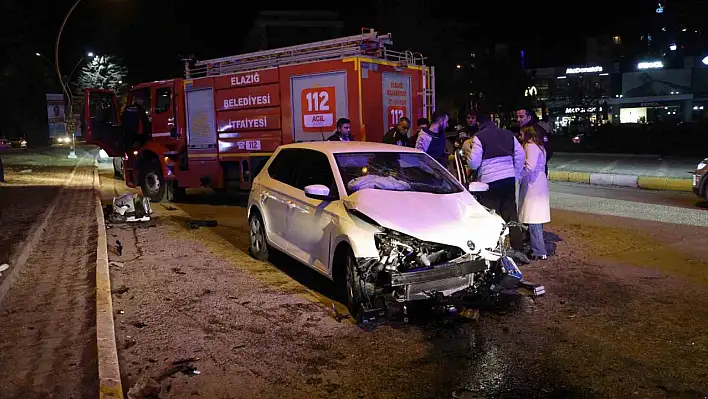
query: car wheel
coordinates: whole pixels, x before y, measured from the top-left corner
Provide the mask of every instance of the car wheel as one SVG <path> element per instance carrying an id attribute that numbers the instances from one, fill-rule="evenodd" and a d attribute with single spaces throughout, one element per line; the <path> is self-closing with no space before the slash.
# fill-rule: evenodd
<path id="1" fill-rule="evenodd" d="M 159 202 L 163 200 L 165 193 L 165 189 L 166 189 L 159 161 L 153 159 L 151 160 L 147 160 L 142 168 L 141 190 L 144 196 L 149 198 L 153 202 Z"/>
<path id="2" fill-rule="evenodd" d="M 262 218 L 258 213 L 254 213 L 249 219 L 249 240 L 250 244 L 249 248 L 249 252 L 256 260 L 267 261 L 270 257 L 270 249 L 268 243 L 267 243 L 265 227 Z"/>
<path id="3" fill-rule="evenodd" d="M 363 302 L 360 276 L 353 253 L 350 251 L 344 259 L 344 264 L 346 276 L 345 283 L 345 296 L 346 304 L 352 317 L 358 322 Z"/>

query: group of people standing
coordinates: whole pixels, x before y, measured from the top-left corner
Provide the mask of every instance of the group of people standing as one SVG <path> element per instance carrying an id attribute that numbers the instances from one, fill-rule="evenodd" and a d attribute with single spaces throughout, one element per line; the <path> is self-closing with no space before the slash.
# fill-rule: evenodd
<path id="1" fill-rule="evenodd" d="M 543 235 L 543 224 L 550 222 L 550 202 L 547 169 L 548 152 L 546 148 L 548 140 L 546 130 L 541 127 L 534 112 L 526 108 L 516 111 L 516 118 L 520 126 L 520 133 L 517 139 L 511 131 L 499 127 L 484 113 L 470 113 L 478 127 L 474 136 L 466 141 L 462 147 L 464 157 L 470 169 L 477 171 L 477 180 L 489 185 L 489 191 L 479 194 L 479 202 L 487 207 L 496 211 L 507 222 L 518 222 L 528 227 L 528 249 L 525 244 L 526 238 L 520 226 L 510 226 L 511 256 L 520 263 L 528 263 L 530 258 L 535 260 L 548 258 Z M 517 183 L 519 187 L 517 201 Z"/>
<path id="2" fill-rule="evenodd" d="M 510 225 L 510 256 L 519 263 L 530 263 L 531 259 L 536 260 L 544 259 L 548 256 L 543 235 L 543 224 L 550 222 L 550 205 L 547 163 L 551 156 L 548 146 L 548 129 L 543 127 L 531 109 L 522 109 L 515 112 L 520 128 L 519 136 L 508 130 L 500 128 L 489 117 L 488 113 L 469 111 L 467 118 L 467 126 L 461 134 L 463 158 L 467 168 L 465 172 L 469 175 L 474 174 L 476 180 L 488 184 L 489 190 L 476 196 L 480 203 L 500 215 Z M 406 116 L 399 119 L 398 124 L 385 133 L 383 143 L 417 148 L 426 153 L 448 169 L 448 139 L 445 134 L 450 118 L 445 112 L 435 111 L 430 120 L 421 117 L 417 122 L 417 129 L 413 134 L 409 134 L 411 122 Z M 341 118 L 337 123 L 337 131 L 327 139 L 333 141 L 353 141 L 349 119 Z M 524 234 L 521 224 L 526 226 L 529 234 Z"/>

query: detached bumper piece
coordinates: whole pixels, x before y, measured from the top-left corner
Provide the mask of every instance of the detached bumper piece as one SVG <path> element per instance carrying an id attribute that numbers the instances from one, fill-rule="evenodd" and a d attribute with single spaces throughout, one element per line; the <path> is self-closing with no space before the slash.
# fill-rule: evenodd
<path id="1" fill-rule="evenodd" d="M 471 261 L 459 263 L 439 265 L 431 269 L 395 274 L 391 275 L 391 285 L 393 288 L 400 287 L 404 287 L 403 298 L 398 298 L 406 301 L 410 301 L 428 299 L 435 293 L 441 293 L 446 296 L 450 295 L 468 288 L 474 283 L 474 274 L 483 272 L 488 268 L 484 260 L 478 261 Z"/>

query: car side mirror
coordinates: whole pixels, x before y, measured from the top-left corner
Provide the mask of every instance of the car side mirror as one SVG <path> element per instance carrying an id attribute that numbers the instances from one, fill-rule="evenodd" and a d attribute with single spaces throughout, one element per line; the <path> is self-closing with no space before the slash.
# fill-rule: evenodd
<path id="1" fill-rule="evenodd" d="M 306 197 L 318 200 L 329 201 L 336 200 L 335 196 L 330 195 L 330 190 L 327 186 L 319 184 L 315 184 L 313 185 L 309 185 L 304 188 L 305 193 Z"/>
<path id="2" fill-rule="evenodd" d="M 471 182 L 468 187 L 469 191 L 474 193 L 475 192 L 485 192 L 489 190 L 489 185 L 485 183 L 479 182 Z"/>

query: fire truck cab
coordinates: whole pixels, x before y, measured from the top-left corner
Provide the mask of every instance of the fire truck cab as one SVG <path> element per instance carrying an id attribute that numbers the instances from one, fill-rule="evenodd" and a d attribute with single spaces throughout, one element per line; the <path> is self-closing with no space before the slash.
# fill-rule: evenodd
<path id="1" fill-rule="evenodd" d="M 147 114 L 148 126 L 143 126 L 141 140 L 127 136 L 121 127 L 120 105 L 114 92 L 96 89 L 86 89 L 84 119 L 87 142 L 98 145 L 111 156 L 124 158 L 124 179 L 129 187 L 141 187 L 143 194 L 154 201 L 171 200 L 185 194 L 187 188 L 210 187 L 217 190 L 249 190 L 254 177 L 278 146 L 295 142 L 324 140 L 336 130 L 336 121 L 340 118 L 350 118 L 355 140 L 381 141 L 384 134 L 404 116 L 414 121 L 421 117 L 430 117 L 435 106 L 434 67 L 425 65 L 425 57 L 418 53 L 394 51 L 388 48 L 392 43 L 390 34 L 380 35 L 375 30 L 362 30 L 361 34 L 337 39 L 185 64 L 185 77 L 135 85 L 128 94 L 127 106 L 139 98 Z"/>

